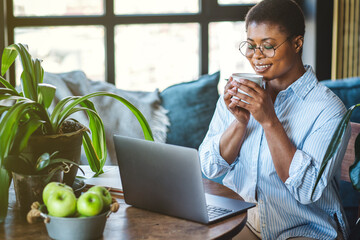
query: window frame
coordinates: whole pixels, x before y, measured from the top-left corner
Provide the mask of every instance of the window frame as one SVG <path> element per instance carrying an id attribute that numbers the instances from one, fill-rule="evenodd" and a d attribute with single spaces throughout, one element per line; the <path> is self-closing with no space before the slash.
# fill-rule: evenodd
<path id="1" fill-rule="evenodd" d="M 105 30 L 105 81 L 115 84 L 115 44 L 114 39 L 115 35 L 115 26 L 125 24 L 147 24 L 170 23 L 197 23 L 200 25 L 199 50 L 199 69 L 201 74 L 208 74 L 209 66 L 209 23 L 223 21 L 244 21 L 246 13 L 254 4 L 234 5 L 219 5 L 217 0 L 199 0 L 199 13 L 152 14 L 114 15 L 114 0 L 104 0 L 104 14 L 102 15 L 45 16 L 37 16 L 15 17 L 13 10 L 13 0 L 4 0 L 3 4 L 4 24 L 0 24 L 1 31 L 5 34 L 0 43 L 4 46 L 14 43 L 14 29 L 18 27 L 35 27 L 58 26 L 77 26 L 94 25 L 103 26 Z M 11 84 L 15 85 L 15 71 L 12 67 L 8 76 Z"/>

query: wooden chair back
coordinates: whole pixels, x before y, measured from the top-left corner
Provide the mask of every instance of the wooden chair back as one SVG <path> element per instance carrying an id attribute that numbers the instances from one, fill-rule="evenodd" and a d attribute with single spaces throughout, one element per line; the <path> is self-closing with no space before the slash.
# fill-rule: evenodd
<path id="1" fill-rule="evenodd" d="M 354 163 L 355 157 L 355 151 L 354 146 L 356 138 L 360 132 L 360 124 L 358 123 L 350 122 L 351 126 L 351 135 L 345 154 L 342 162 L 341 171 L 341 180 L 349 182 L 351 182 L 349 175 L 349 167 Z M 358 217 L 360 217 L 360 203 L 359 201 L 358 213 Z"/>
<path id="2" fill-rule="evenodd" d="M 342 162 L 341 173 L 341 180 L 347 181 L 348 182 L 352 182 L 350 181 L 349 172 L 349 167 L 354 163 L 355 157 L 355 151 L 354 146 L 356 138 L 360 132 L 360 123 L 358 123 L 350 122 L 351 126 L 351 135 L 345 154 Z"/>

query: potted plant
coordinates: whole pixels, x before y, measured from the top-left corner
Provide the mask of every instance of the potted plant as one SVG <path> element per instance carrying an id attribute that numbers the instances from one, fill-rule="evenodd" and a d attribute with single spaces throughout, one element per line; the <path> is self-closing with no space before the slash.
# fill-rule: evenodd
<path id="1" fill-rule="evenodd" d="M 0 222 L 4 221 L 7 213 L 9 188 L 12 178 L 10 170 L 4 168 L 4 164 L 17 158 L 21 153 L 33 155 L 30 159 L 37 159 L 42 153 L 59 151 L 57 157 L 77 162 L 76 156 L 80 157 L 79 145 L 71 140 L 74 134 L 78 142 L 83 145 L 88 162 L 95 176 L 101 174 L 106 160 L 106 147 L 104 125 L 93 104 L 89 99 L 98 96 L 108 96 L 117 99 L 128 107 L 137 118 L 142 128 L 146 140 L 153 140 L 152 132 L 146 119 L 138 109 L 125 99 L 115 94 L 104 92 L 96 92 L 83 96 L 70 96 L 59 101 L 50 113 L 49 108 L 54 99 L 56 88 L 52 85 L 43 83 L 44 70 L 39 59 L 33 59 L 24 45 L 19 43 L 10 45 L 4 49 L 1 66 L 1 75 L 3 76 L 19 55 L 23 70 L 20 77 L 21 92 L 0 76 L 0 95 L 0 100 L 7 102 L 0 106 L 0 216 Z M 89 118 L 88 129 L 70 118 L 72 114 L 83 110 Z M 63 146 L 55 141 L 59 137 L 70 144 L 68 149 L 55 149 Z M 33 154 L 33 149 L 39 147 L 46 147 L 35 151 L 37 154 Z M 69 158 L 65 155 L 73 153 Z M 70 148 L 75 145 L 75 151 Z M 50 143 L 53 139 L 55 143 Z"/>
<path id="2" fill-rule="evenodd" d="M 42 193 L 45 186 L 51 181 L 62 182 L 63 180 L 63 172 L 69 172 L 72 164 L 79 166 L 78 164 L 70 160 L 55 157 L 59 152 L 54 152 L 53 154 L 45 153 L 41 154 L 39 158 L 35 159 L 28 158 L 27 154 L 21 153 L 18 155 L 9 155 L 4 162 L 4 168 L 12 172 L 12 175 L 17 203 L 21 213 L 26 214 L 30 209 L 31 204 L 37 201 L 42 203 Z M 33 155 L 29 156 L 33 158 Z"/>
<path id="3" fill-rule="evenodd" d="M 312 191 L 311 198 L 312 198 L 316 188 L 327 165 L 330 160 L 338 150 L 340 146 L 345 133 L 347 128 L 350 121 L 350 117 L 355 109 L 360 106 L 360 103 L 350 107 L 346 112 L 344 116 L 338 125 L 333 135 L 323 159 L 320 168 L 314 187 Z M 355 159 L 354 163 L 350 166 L 349 171 L 349 175 L 353 188 L 359 192 L 360 192 L 360 134 L 356 137 L 355 144 Z M 351 239 L 356 236 L 359 237 L 360 233 L 360 218 L 357 222 L 356 228 L 351 234 Z"/>

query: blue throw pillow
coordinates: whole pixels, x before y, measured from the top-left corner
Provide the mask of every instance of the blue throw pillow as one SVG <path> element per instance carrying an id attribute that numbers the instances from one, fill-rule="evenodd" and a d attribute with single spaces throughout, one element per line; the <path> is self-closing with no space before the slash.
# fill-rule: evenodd
<path id="1" fill-rule="evenodd" d="M 220 72 L 217 72 L 211 75 L 203 75 L 197 80 L 178 84 L 168 87 L 160 93 L 163 107 L 169 111 L 168 116 L 171 124 L 167 135 L 166 143 L 194 148 L 198 149 L 199 146 L 204 138 L 215 109 L 217 101 L 219 96 L 217 87 L 219 82 Z"/>
<path id="2" fill-rule="evenodd" d="M 352 78 L 339 79 L 335 81 L 328 80 L 322 81 L 320 82 L 324 84 L 324 85 L 331 89 L 343 102 L 347 108 L 351 107 L 353 105 L 360 103 L 360 77 L 354 77 Z M 360 111 L 359 109 L 355 109 L 350 119 L 353 123 L 354 122 L 360 123 Z"/>

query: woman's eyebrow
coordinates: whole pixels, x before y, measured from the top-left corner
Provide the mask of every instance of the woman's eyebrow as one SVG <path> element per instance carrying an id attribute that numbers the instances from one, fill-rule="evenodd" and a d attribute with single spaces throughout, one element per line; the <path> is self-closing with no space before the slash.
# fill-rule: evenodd
<path id="1" fill-rule="evenodd" d="M 269 38 L 265 38 L 261 39 L 262 43 L 263 41 L 272 40 L 276 40 L 274 38 L 268 37 Z M 249 41 L 255 41 L 253 39 L 249 38 L 246 39 Z"/>

